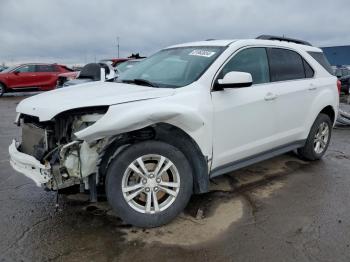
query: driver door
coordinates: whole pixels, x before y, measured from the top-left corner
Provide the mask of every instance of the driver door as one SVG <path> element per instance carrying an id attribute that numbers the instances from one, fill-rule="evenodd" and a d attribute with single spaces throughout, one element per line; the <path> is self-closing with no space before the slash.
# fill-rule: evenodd
<path id="1" fill-rule="evenodd" d="M 269 66 L 266 49 L 261 47 L 252 47 L 244 49 L 233 56 L 223 67 L 216 80 L 223 78 L 226 73 L 233 71 L 237 71 L 251 73 L 253 80 L 253 85 L 249 87 L 237 88 L 227 88 L 221 91 L 212 91 L 213 114 L 213 155 L 212 170 L 230 165 L 234 162 L 251 157 L 275 147 L 277 140 L 275 136 L 277 129 L 276 106 L 276 91 L 274 87 L 270 82 Z"/>
<path id="2" fill-rule="evenodd" d="M 35 65 L 24 65 L 17 68 L 12 72 L 9 74 L 8 81 L 10 87 L 13 88 L 21 88 L 32 87 L 34 83 L 35 77 Z"/>

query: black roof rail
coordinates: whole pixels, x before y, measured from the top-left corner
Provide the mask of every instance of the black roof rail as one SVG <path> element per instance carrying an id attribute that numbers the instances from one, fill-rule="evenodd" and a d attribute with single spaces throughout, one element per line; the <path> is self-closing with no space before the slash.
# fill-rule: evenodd
<path id="1" fill-rule="evenodd" d="M 268 40 L 274 40 L 290 42 L 294 43 L 299 44 L 305 45 L 312 46 L 312 44 L 306 41 L 290 38 L 277 36 L 269 35 L 262 35 L 260 36 L 259 36 L 255 39 Z"/>

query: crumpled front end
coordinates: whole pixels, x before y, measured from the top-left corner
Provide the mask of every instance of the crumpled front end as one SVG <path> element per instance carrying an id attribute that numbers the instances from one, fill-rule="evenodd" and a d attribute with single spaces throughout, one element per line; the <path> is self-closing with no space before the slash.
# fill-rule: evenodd
<path id="1" fill-rule="evenodd" d="M 18 123 L 21 127 L 21 141 L 13 141 L 9 147 L 10 163 L 15 170 L 23 174 L 34 181 L 38 186 L 43 185 L 47 188 L 54 190 L 66 188 L 75 185 L 84 185 L 84 189 L 89 189 L 89 176 L 93 175 L 97 175 L 97 166 L 100 153 L 107 142 L 104 138 L 92 143 L 88 143 L 77 138 L 74 133 L 87 127 L 95 123 L 108 110 L 105 107 L 66 112 L 56 117 L 50 121 L 40 122 L 38 118 L 23 114 L 17 119 Z M 98 178 L 93 180 L 98 182 Z"/>
<path id="2" fill-rule="evenodd" d="M 35 182 L 39 186 L 42 184 L 48 183 L 52 177 L 51 174 L 51 167 L 49 163 L 46 163 L 46 165 L 42 164 L 36 159 L 32 156 L 21 152 L 18 149 L 19 143 L 14 140 L 9 147 L 10 161 L 11 166 L 18 172 L 23 174 Z"/>

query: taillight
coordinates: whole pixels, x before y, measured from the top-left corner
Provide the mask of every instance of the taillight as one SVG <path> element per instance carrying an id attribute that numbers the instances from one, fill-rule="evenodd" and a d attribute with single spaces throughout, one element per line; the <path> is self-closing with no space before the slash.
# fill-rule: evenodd
<path id="1" fill-rule="evenodd" d="M 341 81 L 339 80 L 337 80 L 337 86 L 339 95 L 341 92 Z"/>

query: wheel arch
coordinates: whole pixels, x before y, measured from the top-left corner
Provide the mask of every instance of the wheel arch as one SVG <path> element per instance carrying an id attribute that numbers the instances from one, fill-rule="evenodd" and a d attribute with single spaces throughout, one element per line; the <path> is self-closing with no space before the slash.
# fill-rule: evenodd
<path id="1" fill-rule="evenodd" d="M 193 173 L 193 190 L 196 194 L 208 192 L 209 185 L 208 164 L 207 158 L 203 154 L 198 145 L 187 133 L 178 127 L 167 123 L 158 123 L 141 129 L 121 134 L 111 139 L 111 141 L 102 151 L 100 155 L 100 161 L 98 167 L 98 171 L 100 175 L 100 183 L 103 184 L 108 167 L 112 159 L 113 159 L 127 147 L 135 143 L 148 140 L 153 140 L 165 142 L 179 149 L 185 156 L 189 162 Z"/>
<path id="2" fill-rule="evenodd" d="M 4 81 L 0 80 L 0 84 L 1 84 L 5 87 L 5 91 L 9 90 L 8 89 L 8 86 L 7 85 Z"/>
<path id="3" fill-rule="evenodd" d="M 320 111 L 320 115 L 322 113 L 328 115 L 330 118 L 333 124 L 334 124 L 335 120 L 335 116 L 336 118 L 335 113 L 336 115 L 335 111 L 331 105 L 329 105 L 325 107 Z"/>

